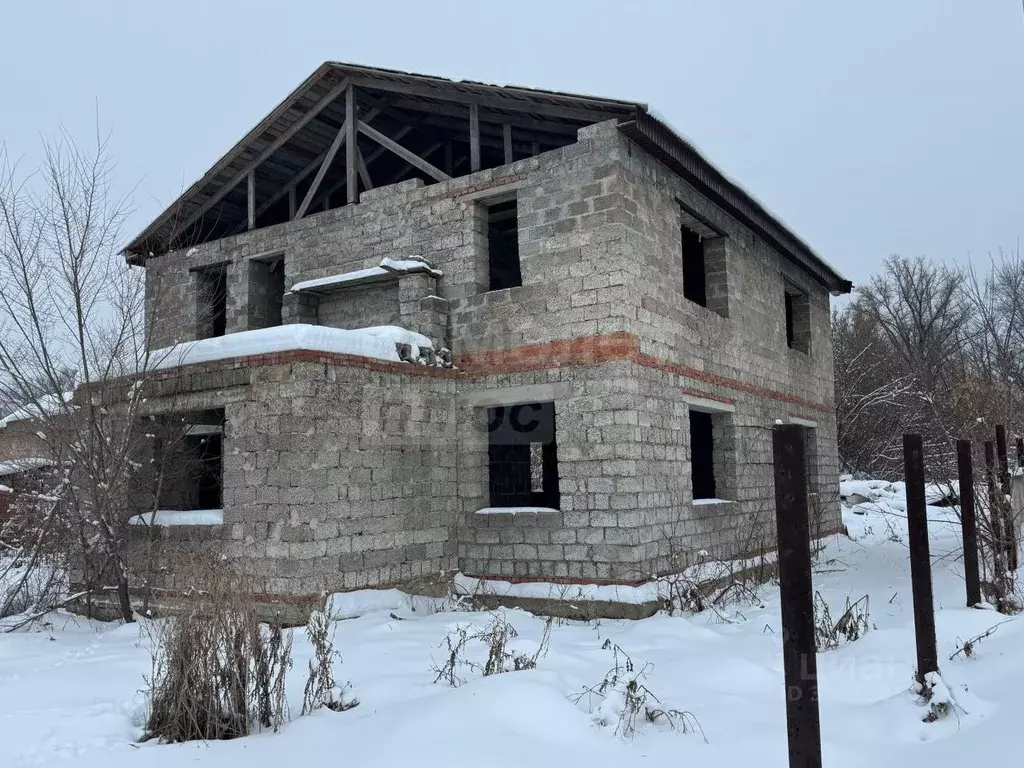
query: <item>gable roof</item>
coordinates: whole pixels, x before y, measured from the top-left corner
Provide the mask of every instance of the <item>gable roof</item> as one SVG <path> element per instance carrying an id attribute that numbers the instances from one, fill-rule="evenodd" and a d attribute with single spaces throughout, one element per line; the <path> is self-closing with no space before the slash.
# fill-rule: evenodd
<path id="1" fill-rule="evenodd" d="M 248 217 L 246 181 L 250 167 L 259 167 L 253 179 L 261 206 L 255 211 L 257 218 L 285 205 L 285 190 L 294 189 L 325 156 L 345 117 L 343 92 L 351 83 L 380 107 L 371 111 L 385 120 L 395 116 L 392 108 L 429 117 L 432 123 L 444 127 L 444 121 L 465 116 L 470 104 L 477 104 L 491 123 L 510 123 L 519 135 L 542 149 L 572 143 L 579 127 L 616 118 L 623 132 L 767 240 L 835 294 L 849 292 L 851 285 L 757 201 L 706 161 L 695 148 L 650 113 L 644 103 L 515 86 L 505 86 L 327 61 L 302 83 L 123 249 L 130 263 L 142 263 L 149 254 L 160 253 L 187 242 L 200 242 L 236 233 L 237 220 Z"/>

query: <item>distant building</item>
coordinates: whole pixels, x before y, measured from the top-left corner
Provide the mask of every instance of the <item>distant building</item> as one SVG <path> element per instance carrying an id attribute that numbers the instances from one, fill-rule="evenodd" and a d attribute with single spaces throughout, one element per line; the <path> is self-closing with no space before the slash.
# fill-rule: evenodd
<path id="1" fill-rule="evenodd" d="M 269 600 L 312 601 L 322 591 L 402 584 L 456 568 L 471 575 L 508 580 L 634 583 L 710 556 L 731 558 L 774 546 L 772 428 L 781 422 L 805 426 L 809 481 L 822 533 L 840 528 L 829 296 L 848 292 L 851 285 L 751 196 L 733 183 L 640 103 L 326 63 L 125 248 L 128 262 L 145 268 L 161 369 L 149 402 L 152 411 L 182 422 L 195 470 L 163 489 L 157 523 L 204 523 L 163 533 L 179 552 L 214 552 L 256 560 Z M 188 576 L 170 567 L 157 578 L 169 593 L 187 588 Z"/>

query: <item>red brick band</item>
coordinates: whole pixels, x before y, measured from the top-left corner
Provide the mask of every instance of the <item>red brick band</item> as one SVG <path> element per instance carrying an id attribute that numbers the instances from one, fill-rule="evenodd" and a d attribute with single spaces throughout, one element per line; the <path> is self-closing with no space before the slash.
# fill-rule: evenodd
<path id="1" fill-rule="evenodd" d="M 831 405 L 813 402 L 798 396 L 672 362 L 641 352 L 639 337 L 627 332 L 604 334 L 523 345 L 507 349 L 487 350 L 459 355 L 456 360 L 457 368 L 447 368 L 381 360 L 356 355 L 305 350 L 297 350 L 234 358 L 182 366 L 154 373 L 155 380 L 167 379 L 189 374 L 221 371 L 227 369 L 245 368 L 296 363 L 309 363 L 344 366 L 397 374 L 454 379 L 478 379 L 497 374 L 558 369 L 564 367 L 595 365 L 613 362 L 629 362 L 713 386 L 798 406 L 827 414 L 834 409 Z M 734 404 L 735 399 L 684 386 L 680 392 Z"/>

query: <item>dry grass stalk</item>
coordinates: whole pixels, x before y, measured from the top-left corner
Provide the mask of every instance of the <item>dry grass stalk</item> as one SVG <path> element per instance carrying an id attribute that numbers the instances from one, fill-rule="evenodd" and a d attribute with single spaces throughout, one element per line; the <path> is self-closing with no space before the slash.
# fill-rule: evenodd
<path id="1" fill-rule="evenodd" d="M 312 612 L 307 623 L 306 631 L 313 648 L 313 656 L 309 661 L 307 681 L 304 690 L 301 714 L 305 715 L 324 707 L 336 711 L 344 711 L 359 705 L 358 699 L 345 700 L 344 694 L 348 687 L 347 683 L 340 687 L 336 685 L 333 673 L 334 660 L 342 657 L 333 647 L 334 625 L 331 621 L 325 606 Z"/>

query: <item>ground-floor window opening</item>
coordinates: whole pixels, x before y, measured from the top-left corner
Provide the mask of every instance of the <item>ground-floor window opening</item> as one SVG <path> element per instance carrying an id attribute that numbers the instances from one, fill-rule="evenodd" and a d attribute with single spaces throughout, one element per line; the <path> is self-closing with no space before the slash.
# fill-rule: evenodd
<path id="1" fill-rule="evenodd" d="M 166 418 L 156 446 L 154 463 L 159 489 L 159 508 L 169 510 L 210 510 L 223 508 L 223 448 L 224 414 L 223 408 L 204 411 Z"/>
<path id="2" fill-rule="evenodd" d="M 712 415 L 708 413 L 691 410 L 689 414 L 690 439 L 691 443 L 691 474 L 693 495 L 693 499 L 705 499 L 716 498 L 716 483 L 714 461 L 714 441 Z"/>
<path id="3" fill-rule="evenodd" d="M 734 500 L 736 496 L 736 433 L 733 414 L 730 410 L 719 410 L 710 405 L 706 407 L 690 407 L 689 414 L 690 454 L 692 495 L 694 500 Z"/>
<path id="4" fill-rule="evenodd" d="M 560 504 L 554 403 L 547 402 L 493 407 L 488 409 L 488 458 L 490 507 L 544 507 L 558 509 Z"/>

